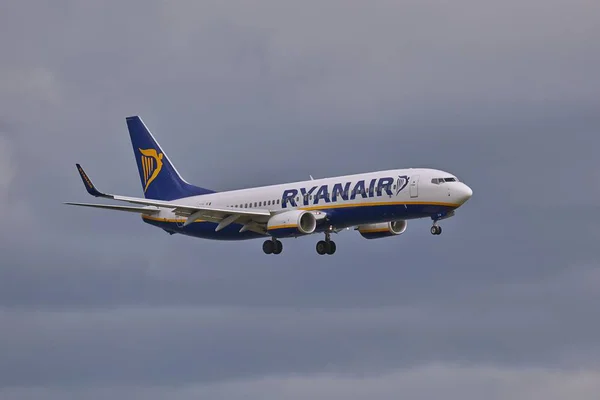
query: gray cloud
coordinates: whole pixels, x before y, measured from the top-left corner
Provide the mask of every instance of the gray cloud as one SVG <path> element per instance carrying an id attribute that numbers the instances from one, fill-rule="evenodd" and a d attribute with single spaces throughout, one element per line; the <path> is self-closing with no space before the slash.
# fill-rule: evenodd
<path id="1" fill-rule="evenodd" d="M 464 0 L 457 3 L 320 1 L 297 3 L 266 0 L 254 2 L 186 1 L 172 2 L 127 0 L 114 5 L 81 1 L 13 3 L 1 12 L 3 60 L 0 66 L 0 321 L 0 393 L 3 398 L 123 398 L 141 394 L 149 398 L 248 397 L 380 398 L 449 396 L 459 398 L 545 398 L 573 396 L 581 399 L 596 392 L 599 325 L 595 313 L 598 260 L 600 180 L 598 164 L 600 34 L 599 5 L 588 1 L 511 1 L 495 4 Z M 398 167 L 427 166 L 452 171 L 474 188 L 475 196 L 445 225 L 442 237 L 430 237 L 427 221 L 410 221 L 408 231 L 401 238 L 367 242 L 351 231 L 339 234 L 336 258 L 316 257 L 313 237 L 286 241 L 283 257 L 263 257 L 259 242 L 223 243 L 171 236 L 144 224 L 135 216 L 68 208 L 61 202 L 88 200 L 73 164 L 80 161 L 101 189 L 138 196 L 141 192 L 124 120 L 130 114 L 140 114 L 188 181 L 219 190 Z"/>
<path id="2" fill-rule="evenodd" d="M 271 376 L 256 380 L 242 380 L 224 383 L 188 386 L 176 388 L 158 386 L 154 387 L 122 386 L 117 389 L 98 386 L 67 391 L 56 388 L 22 388 L 2 390 L 3 397 L 9 399 L 32 399 L 44 396 L 55 398 L 69 398 L 105 399 L 121 396 L 129 398 L 133 396 L 151 399 L 207 399 L 264 398 L 265 393 L 278 397 L 301 399 L 309 397 L 321 397 L 331 399 L 390 399 L 402 393 L 415 398 L 436 398 L 453 394 L 458 398 L 468 398 L 513 399 L 522 400 L 534 398 L 561 399 L 569 395 L 575 395 L 581 399 L 592 399 L 598 388 L 598 370 L 590 370 L 566 372 L 549 369 L 519 369 L 513 370 L 488 366 L 474 368 L 457 365 L 432 364 L 409 370 L 396 370 L 380 376 L 357 376 L 337 374 L 327 374 L 304 376 Z"/>
<path id="3" fill-rule="evenodd" d="M 574 272 L 560 279 L 551 279 L 531 290 L 527 285 L 487 287 L 487 294 L 477 289 L 445 296 L 445 304 L 423 300 L 396 306 L 338 308 L 320 307 L 195 307 L 109 308 L 104 310 L 52 311 L 35 311 L 7 310 L 0 316 L 7 341 L 2 349 L 3 359 L 0 365 L 1 387 L 23 384 L 71 386 L 120 384 L 149 385 L 188 385 L 193 383 L 256 378 L 268 374 L 326 373 L 332 370 L 353 374 L 382 373 L 395 368 L 416 368 L 423 363 L 436 362 L 524 367 L 595 368 L 600 349 L 597 343 L 600 326 L 588 317 L 591 310 L 580 309 L 581 313 L 568 313 L 571 308 L 584 301 L 594 305 L 599 299 L 592 283 L 598 281 L 598 272 L 589 270 Z M 578 301 L 557 298 L 557 281 L 581 292 Z M 477 304 L 470 304 L 470 298 L 477 298 Z"/>

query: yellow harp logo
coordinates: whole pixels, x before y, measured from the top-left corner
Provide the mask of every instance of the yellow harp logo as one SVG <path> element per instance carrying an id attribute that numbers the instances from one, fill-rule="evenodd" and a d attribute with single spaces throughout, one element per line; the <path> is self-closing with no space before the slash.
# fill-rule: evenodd
<path id="1" fill-rule="evenodd" d="M 146 192 L 149 186 L 156 178 L 159 174 L 163 166 L 163 154 L 158 152 L 154 149 L 139 149 L 141 154 L 141 159 L 143 178 L 144 188 L 144 192 Z"/>

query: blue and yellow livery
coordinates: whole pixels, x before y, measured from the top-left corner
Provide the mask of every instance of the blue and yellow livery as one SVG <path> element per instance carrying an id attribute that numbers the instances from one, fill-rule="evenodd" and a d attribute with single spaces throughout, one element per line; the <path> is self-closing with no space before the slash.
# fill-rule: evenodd
<path id="1" fill-rule="evenodd" d="M 441 170 L 424 168 L 388 170 L 305 181 L 220 192 L 193 185 L 184 180 L 139 116 L 131 116 L 126 119 L 143 192 L 143 198 L 106 194 L 96 188 L 79 163 L 75 165 L 89 195 L 134 204 L 130 206 L 65 202 L 65 204 L 139 213 L 145 223 L 161 228 L 170 234 L 179 234 L 214 240 L 241 240 L 264 238 L 263 251 L 267 254 L 280 254 L 284 246 L 279 239 L 321 233 L 325 239 L 318 241 L 316 248 L 318 254 L 334 254 L 337 246 L 331 239 L 331 233 L 354 227 L 364 238 L 373 239 L 400 235 L 406 231 L 408 219 L 428 218 L 432 220 L 431 233 L 438 236 L 441 232 L 439 221 L 451 217 L 472 195 L 472 190 L 455 176 Z"/>

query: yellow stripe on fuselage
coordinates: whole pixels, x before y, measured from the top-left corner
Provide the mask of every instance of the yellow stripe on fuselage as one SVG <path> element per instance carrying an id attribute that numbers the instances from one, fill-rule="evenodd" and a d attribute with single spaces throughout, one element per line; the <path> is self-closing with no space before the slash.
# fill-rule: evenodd
<path id="1" fill-rule="evenodd" d="M 319 210 L 337 208 L 362 207 L 369 206 L 401 205 L 421 205 L 442 206 L 458 208 L 460 205 L 455 203 L 435 202 L 426 202 L 412 201 L 410 202 L 367 202 L 363 203 L 343 204 L 336 204 L 316 206 L 298 207 L 298 209 L 305 210 Z"/>

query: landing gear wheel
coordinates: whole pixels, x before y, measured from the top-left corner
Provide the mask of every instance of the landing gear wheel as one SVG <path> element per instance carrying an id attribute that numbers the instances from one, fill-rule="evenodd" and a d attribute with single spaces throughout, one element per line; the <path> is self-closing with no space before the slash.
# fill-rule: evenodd
<path id="1" fill-rule="evenodd" d="M 318 242 L 316 246 L 316 250 L 319 255 L 323 255 L 326 254 L 331 255 L 335 253 L 336 249 L 336 243 L 329 239 L 332 231 L 333 231 L 333 227 L 331 225 L 329 229 L 325 231 L 325 239 Z"/>
<path id="2" fill-rule="evenodd" d="M 433 225 L 430 230 L 432 235 L 440 235 L 442 232 L 442 228 L 440 226 L 434 225 Z"/>
<path id="3" fill-rule="evenodd" d="M 274 244 L 273 254 L 279 254 L 282 252 L 283 248 L 282 242 L 278 240 L 276 240 L 273 242 Z"/>
<path id="4" fill-rule="evenodd" d="M 320 241 L 318 241 L 316 245 L 316 250 L 319 255 L 323 255 L 327 253 L 329 247 L 327 242 L 322 240 Z"/>
<path id="5" fill-rule="evenodd" d="M 274 239 L 270 240 L 266 240 L 263 244 L 263 250 L 265 254 L 279 254 L 282 252 L 283 248 L 282 242 L 278 240 Z"/>
<path id="6" fill-rule="evenodd" d="M 336 250 L 336 245 L 334 241 L 330 241 L 326 244 L 328 244 L 327 249 L 327 254 L 330 255 L 334 254 Z"/>
<path id="7" fill-rule="evenodd" d="M 271 240 L 266 240 L 263 244 L 263 250 L 265 254 L 271 254 L 273 253 L 275 249 L 274 242 Z"/>

